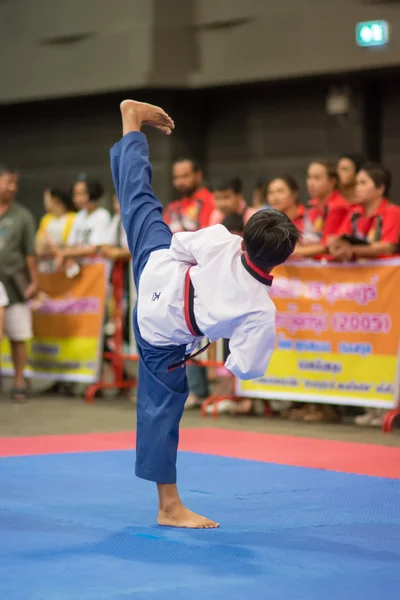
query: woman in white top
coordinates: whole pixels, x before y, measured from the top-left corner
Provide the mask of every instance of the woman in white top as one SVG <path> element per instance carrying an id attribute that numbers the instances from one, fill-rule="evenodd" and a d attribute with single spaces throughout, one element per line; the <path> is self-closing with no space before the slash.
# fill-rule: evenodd
<path id="1" fill-rule="evenodd" d="M 59 188 L 52 187 L 45 190 L 44 195 L 44 205 L 46 213 L 41 219 L 36 237 L 36 252 L 39 259 L 39 270 L 42 272 L 48 272 L 54 270 L 54 260 L 51 259 L 60 247 L 64 247 L 67 243 L 76 215 L 70 194 Z"/>
<path id="2" fill-rule="evenodd" d="M 60 264 L 67 259 L 75 259 L 87 257 L 95 254 L 104 241 L 106 231 L 109 226 L 111 218 L 109 212 L 105 209 L 99 206 L 99 202 L 104 192 L 102 184 L 97 180 L 92 179 L 82 174 L 73 185 L 73 202 L 78 211 L 69 236 L 66 248 L 62 249 L 57 256 L 58 263 Z"/>

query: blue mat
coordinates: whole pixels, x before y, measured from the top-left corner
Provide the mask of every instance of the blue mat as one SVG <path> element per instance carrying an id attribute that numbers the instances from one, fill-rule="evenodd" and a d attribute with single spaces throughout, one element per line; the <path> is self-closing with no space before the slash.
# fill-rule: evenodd
<path id="1" fill-rule="evenodd" d="M 133 476 L 134 452 L 104 452 L 0 459 L 0 600 L 194 600 L 206 599 L 243 600 L 347 600 L 398 599 L 400 595 L 400 481 L 185 453 L 180 456 L 180 482 L 183 500 L 193 509 L 221 521 L 221 529 L 212 531 L 177 530 L 158 527 L 155 521 L 156 502 L 154 486 Z"/>

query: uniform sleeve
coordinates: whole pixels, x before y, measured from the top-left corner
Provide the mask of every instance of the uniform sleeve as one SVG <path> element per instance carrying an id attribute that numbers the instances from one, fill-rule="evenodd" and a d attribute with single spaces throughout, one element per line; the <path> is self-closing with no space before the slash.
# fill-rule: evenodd
<path id="1" fill-rule="evenodd" d="M 24 231 L 24 238 L 23 243 L 25 256 L 31 256 L 35 255 L 35 239 L 36 235 L 35 228 L 35 223 L 33 217 L 30 212 L 27 211 L 25 216 Z"/>
<path id="2" fill-rule="evenodd" d="M 393 211 L 388 214 L 384 220 L 382 231 L 381 242 L 386 242 L 398 245 L 400 240 L 400 209 L 397 207 L 393 207 Z"/>
<path id="3" fill-rule="evenodd" d="M 196 232 L 181 232 L 173 235 L 170 250 L 173 258 L 180 261 L 199 265 L 206 264 L 223 249 L 233 236 L 221 225 L 216 225 Z"/>
<path id="4" fill-rule="evenodd" d="M 341 205 L 330 210 L 325 220 L 323 228 L 323 241 L 326 241 L 327 238 L 334 235 L 337 235 L 343 222 L 348 215 L 350 208 L 345 205 Z"/>
<path id="5" fill-rule="evenodd" d="M 230 354 L 225 364 L 226 368 L 232 372 L 236 377 L 246 380 L 261 377 L 266 373 L 275 346 L 276 334 L 275 320 L 273 320 L 263 323 L 253 318 L 247 321 L 235 331 L 229 342 Z"/>
<path id="6" fill-rule="evenodd" d="M 97 246 L 103 244 L 104 240 L 107 236 L 107 230 L 110 224 L 111 218 L 110 214 L 106 211 L 101 211 L 98 215 L 96 221 L 96 226 L 92 231 L 90 237 L 90 246 Z"/>

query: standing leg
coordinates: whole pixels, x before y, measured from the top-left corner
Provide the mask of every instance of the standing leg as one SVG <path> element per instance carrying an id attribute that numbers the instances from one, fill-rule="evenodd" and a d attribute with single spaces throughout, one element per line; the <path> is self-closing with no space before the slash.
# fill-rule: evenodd
<path id="1" fill-rule="evenodd" d="M 5 332 L 10 341 L 12 358 L 14 369 L 14 378 L 13 399 L 17 401 L 26 401 L 28 392 L 24 376 L 24 372 L 27 362 L 27 353 L 26 344 L 28 340 L 32 338 L 32 316 L 28 303 L 18 303 L 8 306 L 5 310 L 5 320 L 4 324 Z"/>
<path id="2" fill-rule="evenodd" d="M 188 392 L 188 387 L 185 369 L 181 368 L 168 374 L 168 365 L 178 361 L 184 356 L 186 347 L 182 346 L 155 348 L 140 337 L 135 314 L 135 335 L 140 358 L 137 397 L 137 422 L 136 467 L 135 471 L 137 476 L 157 483 L 159 502 L 158 521 L 160 525 L 190 528 L 216 528 L 218 524 L 187 509 L 181 501 L 176 484 L 176 465 L 179 436 L 179 426 Z"/>

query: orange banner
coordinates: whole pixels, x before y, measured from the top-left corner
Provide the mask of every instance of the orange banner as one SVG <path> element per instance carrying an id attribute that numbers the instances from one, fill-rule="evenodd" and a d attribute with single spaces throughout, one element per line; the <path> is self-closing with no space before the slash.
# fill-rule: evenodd
<path id="1" fill-rule="evenodd" d="M 400 285 L 400 261 L 393 259 L 350 265 L 307 263 L 289 263 L 276 269 L 271 295 L 277 308 L 276 324 L 277 330 L 277 345 L 267 374 L 261 379 L 249 382 L 238 382 L 238 392 L 242 395 L 281 399 L 386 407 L 392 407 L 397 401 L 397 382 L 400 333 L 400 313 L 397 296 Z"/>
<path id="2" fill-rule="evenodd" d="M 97 380 L 99 374 L 100 360 L 103 348 L 103 326 L 106 291 L 106 266 L 103 262 L 82 265 L 80 273 L 72 279 L 68 279 L 64 273 L 40 273 L 39 278 L 39 287 L 48 297 L 36 307 L 33 303 L 33 338 L 29 344 L 29 366 L 25 375 L 44 379 L 56 379 L 60 381 L 71 381 L 92 382 Z M 13 370 L 8 341 L 4 341 L 2 351 L 2 373 L 11 374 Z"/>

